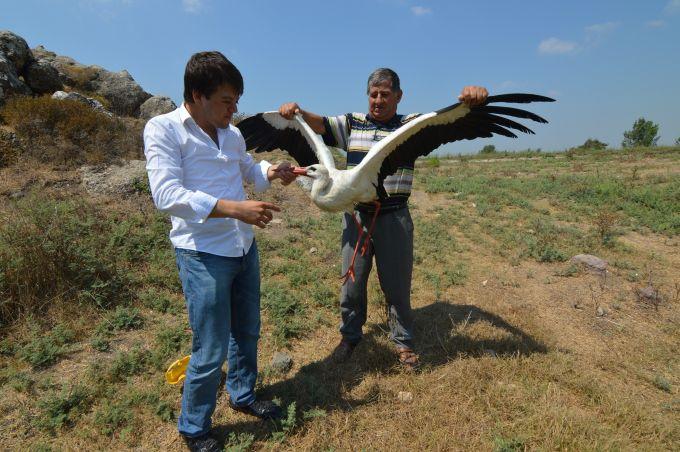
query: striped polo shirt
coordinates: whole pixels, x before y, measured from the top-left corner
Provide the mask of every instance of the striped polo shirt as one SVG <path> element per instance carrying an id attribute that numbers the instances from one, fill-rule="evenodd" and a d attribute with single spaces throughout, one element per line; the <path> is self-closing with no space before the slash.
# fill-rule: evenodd
<path id="1" fill-rule="evenodd" d="M 327 145 L 337 147 L 346 151 L 347 155 L 347 169 L 357 166 L 367 154 L 371 147 L 404 124 L 420 116 L 420 114 L 401 115 L 397 114 L 388 123 L 381 123 L 372 119 L 370 115 L 359 113 L 349 113 L 344 115 L 323 118 L 326 132 L 323 136 L 324 141 Z M 381 211 L 387 212 L 405 206 L 411 191 L 414 173 L 414 162 L 410 162 L 407 166 L 400 166 L 395 173 L 385 178 L 383 185 L 389 197 L 381 202 Z M 358 203 L 357 209 L 371 211 L 374 206 L 370 204 Z"/>

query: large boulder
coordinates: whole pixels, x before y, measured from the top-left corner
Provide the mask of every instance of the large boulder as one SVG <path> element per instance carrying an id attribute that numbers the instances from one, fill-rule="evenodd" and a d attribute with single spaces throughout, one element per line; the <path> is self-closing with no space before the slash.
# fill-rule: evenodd
<path id="1" fill-rule="evenodd" d="M 4 53 L 0 52 L 0 104 L 3 104 L 5 100 L 9 95 L 18 94 L 30 95 L 31 91 L 29 87 L 20 80 L 17 73 L 14 65 L 12 62 Z"/>
<path id="2" fill-rule="evenodd" d="M 58 71 L 46 60 L 34 60 L 27 64 L 24 74 L 24 79 L 26 83 L 34 92 L 39 94 L 52 93 L 62 89 L 63 85 Z"/>
<path id="3" fill-rule="evenodd" d="M 5 54 L 7 58 L 11 61 L 17 74 L 23 74 L 24 67 L 34 58 L 27 43 L 23 38 L 8 30 L 2 30 L 0 33 L 0 52 Z"/>
<path id="4" fill-rule="evenodd" d="M 173 111 L 177 108 L 176 104 L 167 96 L 153 96 L 146 100 L 140 107 L 140 111 L 139 116 L 141 119 L 148 120 L 156 116 Z"/>
<path id="5" fill-rule="evenodd" d="M 130 74 L 124 70 L 116 73 L 103 70 L 98 75 L 97 79 L 93 82 L 95 86 L 95 92 L 109 101 L 111 111 L 119 115 L 132 116 L 138 116 L 140 107 L 151 95 L 143 90 L 134 80 Z"/>
<path id="6" fill-rule="evenodd" d="M 77 92 L 73 92 L 55 91 L 51 97 L 57 100 L 70 100 L 80 102 L 91 107 L 93 109 L 112 117 L 112 113 L 107 110 L 102 103 L 95 99 L 87 97 Z"/>
<path id="7" fill-rule="evenodd" d="M 110 110 L 117 115 L 132 116 L 139 116 L 140 106 L 153 95 L 144 91 L 140 85 L 136 83 L 132 77 L 127 71 L 111 72 L 101 67 L 94 65 L 84 65 L 69 57 L 58 55 L 46 49 L 42 46 L 38 46 L 32 50 L 34 58 L 47 63 L 57 70 L 62 83 L 76 90 L 96 93 L 108 101 Z"/>
<path id="8" fill-rule="evenodd" d="M 31 50 L 36 59 L 44 61 L 48 63 L 58 71 L 62 83 L 72 87 L 91 91 L 93 90 L 92 81 L 96 79 L 98 75 L 98 70 L 81 64 L 72 58 L 59 55 L 46 49 L 41 44 Z"/>

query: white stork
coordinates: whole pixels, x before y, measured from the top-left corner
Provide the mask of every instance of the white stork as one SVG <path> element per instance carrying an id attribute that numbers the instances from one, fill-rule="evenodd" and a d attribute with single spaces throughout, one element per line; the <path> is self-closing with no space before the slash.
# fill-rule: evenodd
<path id="1" fill-rule="evenodd" d="M 554 102 L 551 98 L 539 95 L 518 93 L 490 96 L 482 105 L 474 106 L 458 103 L 433 112 L 421 115 L 398 128 L 372 147 L 360 164 L 348 170 L 337 170 L 330 150 L 298 113 L 289 121 L 276 112 L 260 113 L 242 120 L 237 125 L 245 139 L 247 149 L 262 152 L 281 149 L 289 153 L 303 168 L 294 168 L 294 173 L 312 178 L 311 199 L 320 209 L 333 212 L 344 211 L 352 214 L 356 203 L 376 203 L 376 211 L 363 246 L 362 254 L 367 247 L 380 205 L 379 200 L 387 196 L 382 187 L 382 180 L 396 171 L 398 167 L 411 164 L 420 156 L 425 156 L 443 144 L 460 140 L 490 137 L 494 134 L 518 138 L 510 129 L 534 135 L 532 130 L 506 116 L 528 119 L 541 123 L 548 123 L 545 119 L 528 111 L 510 107 L 488 105 L 494 103 Z M 357 220 L 360 233 L 349 270 L 342 278 L 354 277 L 353 266 L 363 232 Z"/>

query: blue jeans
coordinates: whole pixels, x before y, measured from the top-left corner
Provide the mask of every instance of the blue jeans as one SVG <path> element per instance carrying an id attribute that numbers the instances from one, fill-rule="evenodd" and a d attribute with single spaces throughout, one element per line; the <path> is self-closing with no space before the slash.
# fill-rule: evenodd
<path id="1" fill-rule="evenodd" d="M 231 402 L 238 406 L 247 406 L 256 400 L 254 390 L 257 377 L 257 345 L 260 329 L 260 289 L 259 258 L 256 246 L 254 242 L 248 253 L 241 257 L 225 257 L 192 250 L 176 249 L 176 257 L 192 331 L 192 352 L 185 378 L 181 412 L 178 421 L 178 429 L 181 434 L 192 437 L 199 436 L 209 431 L 211 427 L 211 417 L 216 405 L 217 392 L 221 377 L 221 368 L 226 358 L 228 363 L 227 382 L 226 386 Z"/>

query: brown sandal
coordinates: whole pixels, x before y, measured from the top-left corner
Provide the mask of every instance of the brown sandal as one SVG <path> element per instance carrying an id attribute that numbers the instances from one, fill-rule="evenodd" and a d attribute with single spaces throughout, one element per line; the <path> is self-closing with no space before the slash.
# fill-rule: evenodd
<path id="1" fill-rule="evenodd" d="M 398 355 L 400 364 L 409 370 L 413 370 L 417 369 L 420 365 L 419 355 L 416 354 L 412 349 L 405 347 L 399 347 L 397 350 Z"/>

